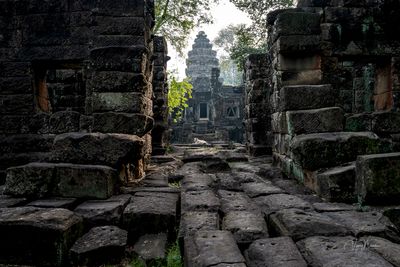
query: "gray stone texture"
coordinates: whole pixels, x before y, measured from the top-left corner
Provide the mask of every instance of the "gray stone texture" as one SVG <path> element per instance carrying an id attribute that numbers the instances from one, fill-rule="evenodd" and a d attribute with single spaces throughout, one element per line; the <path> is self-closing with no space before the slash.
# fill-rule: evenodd
<path id="1" fill-rule="evenodd" d="M 117 176 L 116 170 L 109 167 L 96 165 L 80 165 L 60 163 L 61 164 L 51 163 L 30 163 L 30 164 L 18 167 L 9 168 L 7 172 L 7 178 L 6 182 L 5 193 L 15 196 L 19 196 L 36 197 L 36 198 L 54 196 L 66 197 L 85 198 L 104 199 L 109 197 L 114 193 Z"/>
<path id="2" fill-rule="evenodd" d="M 389 203 L 397 204 L 400 192 L 400 153 L 391 153 L 387 154 L 381 154 L 360 156 L 357 158 L 356 169 L 356 190 L 360 201 L 364 203 L 378 203 L 385 204 Z"/>
<path id="3" fill-rule="evenodd" d="M 360 245 L 357 239 L 353 237 L 311 237 L 297 243 L 302 253 L 310 266 L 314 267 L 319 266 L 341 266 L 345 267 L 362 266 L 366 266 L 370 267 L 377 266 L 388 267 L 392 265 L 379 255 L 363 247 L 363 244 Z"/>
<path id="4" fill-rule="evenodd" d="M 64 266 L 67 261 L 69 253 L 69 249 L 74 243 L 83 233 L 83 229 L 82 218 L 76 215 L 71 211 L 63 209 L 44 209 L 32 207 L 19 207 L 17 208 L 8 208 L 0 209 L 0 232 L 2 237 L 0 240 L 0 247 L 2 252 L 0 258 L 0 262 L 4 262 L 9 264 L 26 265 L 53 266 Z"/>
<path id="5" fill-rule="evenodd" d="M 125 255 L 125 249 L 127 242 L 128 235 L 127 231 L 121 229 L 115 226 L 104 226 L 93 228 L 79 239 L 75 243 L 70 250 L 71 260 L 74 265 L 93 266 L 101 264 L 120 263 Z"/>
<path id="6" fill-rule="evenodd" d="M 306 267 L 307 264 L 298 250 L 295 244 L 291 238 L 287 237 L 279 237 L 275 238 L 271 238 L 261 239 L 253 242 L 245 253 L 246 260 L 248 267 L 262 267 L 266 266 L 283 267 Z"/>

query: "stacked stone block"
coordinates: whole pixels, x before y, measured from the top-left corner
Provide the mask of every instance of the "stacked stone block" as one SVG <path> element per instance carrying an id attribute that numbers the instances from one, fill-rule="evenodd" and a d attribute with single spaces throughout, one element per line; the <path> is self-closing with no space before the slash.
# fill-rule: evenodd
<path id="1" fill-rule="evenodd" d="M 154 21 L 153 1 L 140 1 L 133 3 L 115 3 L 108 1 L 84 3 L 80 1 L 58 1 L 45 4 L 39 1 L 30 0 L 23 3 L 19 1 L 1 1 L 0 6 L 0 52 L 0 71 L 2 75 L 0 79 L 0 118 L 1 151 L 0 162 L 0 182 L 4 183 L 6 168 L 38 161 L 53 161 L 51 153 L 53 140 L 58 135 L 70 132 L 84 132 L 115 133 L 135 135 L 144 139 L 139 142 L 144 146 L 131 155 L 131 170 L 125 169 L 133 179 L 133 173 L 140 174 L 139 178 L 143 176 L 145 163 L 143 154 L 151 154 L 151 140 L 149 133 L 153 125 L 151 73 L 152 55 L 152 42 L 151 31 Z M 63 161 L 69 163 L 75 160 L 73 156 Z"/>
<path id="2" fill-rule="evenodd" d="M 155 36 L 154 41 L 154 56 L 155 58 L 153 68 L 153 110 L 155 123 L 154 127 L 152 131 L 152 136 L 153 154 L 156 155 L 164 154 L 168 140 L 168 94 L 167 71 L 167 61 L 169 60 L 166 40 L 162 37 Z"/>
<path id="3" fill-rule="evenodd" d="M 150 0 L 132 1 L 45 1 L 31 0 L 23 1 L 5 0 L 0 2 L 0 178 L 1 189 L 0 199 L 5 201 L 0 204 L 0 251 L 0 265 L 69 266 L 69 250 L 75 242 L 87 229 L 90 212 L 95 213 L 93 206 L 78 215 L 70 210 L 88 199 L 101 204 L 104 217 L 120 217 L 114 221 L 104 220 L 110 224 L 120 225 L 122 210 L 129 202 L 130 196 L 115 197 L 122 185 L 129 185 L 144 177 L 147 161 L 151 154 L 151 132 L 153 125 L 152 85 L 153 75 L 153 50 L 154 2 Z M 123 258 L 127 232 L 116 228 L 94 229 L 84 238 L 83 243 L 92 238 L 91 249 L 99 249 L 108 258 L 112 258 L 113 251 L 118 245 L 118 259 Z M 15 207 L 33 200 L 30 206 Z M 86 265 L 75 258 L 75 265 Z M 73 255 L 79 254 L 79 249 L 75 249 Z"/>
<path id="4" fill-rule="evenodd" d="M 268 155 L 272 153 L 272 138 L 270 105 L 269 100 L 271 92 L 271 82 L 270 69 L 268 68 L 270 65 L 269 59 L 267 54 L 254 54 L 249 56 L 246 63 L 245 84 L 245 116 L 246 138 L 246 144 L 248 152 L 251 156 Z"/>
<path id="5" fill-rule="evenodd" d="M 398 109 L 397 96 L 399 76 L 397 62 L 399 47 L 398 29 L 394 30 L 388 24 L 399 20 L 393 10 L 399 10 L 399 5 L 393 1 L 306 1 L 299 1 L 298 8 L 275 11 L 269 14 L 268 21 L 270 56 L 272 60 L 272 83 L 273 93 L 271 98 L 272 116 L 272 129 L 274 133 L 274 157 L 276 162 L 288 176 L 295 178 L 315 191 L 321 196 L 331 201 L 356 202 L 359 195 L 361 203 L 369 194 L 356 189 L 356 176 L 358 184 L 365 184 L 365 180 L 372 175 L 359 175 L 354 163 L 360 155 L 375 154 L 398 151 Z M 361 156 L 360 161 L 365 162 Z"/>

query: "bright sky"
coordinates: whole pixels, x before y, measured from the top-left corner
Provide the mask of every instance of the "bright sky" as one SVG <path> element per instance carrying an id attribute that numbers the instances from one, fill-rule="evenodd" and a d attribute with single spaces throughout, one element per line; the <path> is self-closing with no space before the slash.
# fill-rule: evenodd
<path id="1" fill-rule="evenodd" d="M 211 12 L 214 19 L 214 23 L 209 25 L 204 25 L 194 30 L 189 41 L 189 44 L 185 53 L 185 57 L 188 51 L 190 50 L 196 36 L 199 31 L 204 31 L 212 42 L 217 35 L 220 30 L 231 24 L 239 24 L 243 23 L 250 24 L 250 20 L 247 15 L 239 10 L 231 3 L 227 0 L 220 0 L 220 3 L 212 8 Z M 181 79 L 185 77 L 185 72 L 186 64 L 185 59 L 180 58 L 177 54 L 172 47 L 169 47 L 169 55 L 171 59 L 168 63 L 168 69 L 171 71 L 177 69 L 179 78 Z"/>

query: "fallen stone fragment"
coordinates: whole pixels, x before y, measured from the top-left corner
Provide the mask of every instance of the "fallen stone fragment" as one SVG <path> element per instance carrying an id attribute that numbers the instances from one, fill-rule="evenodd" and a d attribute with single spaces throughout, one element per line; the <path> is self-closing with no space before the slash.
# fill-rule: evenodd
<path id="1" fill-rule="evenodd" d="M 319 196 L 331 202 L 341 202 L 352 203 L 356 202 L 355 183 L 355 166 L 356 165 L 352 164 L 348 166 L 335 167 L 318 174 L 316 178 L 316 191 Z"/>
<path id="2" fill-rule="evenodd" d="M 244 264 L 245 261 L 235 241 L 233 236 L 230 232 L 226 231 L 203 231 L 196 233 L 194 238 L 194 242 L 196 249 L 196 255 L 194 259 L 196 266 L 213 266 L 226 263 L 233 264 Z"/>
<path id="3" fill-rule="evenodd" d="M 127 239 L 128 233 L 126 231 L 114 226 L 103 226 L 93 228 L 86 234 L 76 241 L 70 250 L 71 260 L 74 266 L 98 266 L 104 264 L 117 264 L 125 257 L 125 248 L 127 244 Z"/>
<path id="4" fill-rule="evenodd" d="M 164 259 L 166 255 L 167 235 L 168 234 L 162 233 L 158 234 L 151 234 L 140 237 L 138 241 L 134 245 L 133 250 L 140 258 L 149 263 L 151 260 Z"/>
<path id="5" fill-rule="evenodd" d="M 286 192 L 282 189 L 276 186 L 274 186 L 270 184 L 262 182 L 256 182 L 254 183 L 246 183 L 242 185 L 243 190 L 249 197 L 253 198 L 261 196 L 265 196 L 273 194 L 281 194 Z"/>
<path id="6" fill-rule="evenodd" d="M 124 229 L 127 229 L 129 233 L 129 242 L 133 242 L 141 235 L 145 234 L 168 233 L 168 235 L 173 236 L 175 232 L 174 231 L 177 213 L 177 204 L 179 196 L 175 194 L 163 193 L 156 193 L 144 192 L 140 194 L 135 194 L 126 208 L 123 213 L 123 221 Z"/>
<path id="7" fill-rule="evenodd" d="M 390 263 L 377 254 L 365 248 L 363 244 L 360 244 L 356 238 L 352 237 L 323 237 L 317 236 L 315 237 L 310 237 L 297 243 L 298 246 L 303 255 L 311 267 L 329 266 L 352 267 L 356 266 L 371 267 L 393 267 Z"/>
<path id="8" fill-rule="evenodd" d="M 380 154 L 360 156 L 357 158 L 356 167 L 356 188 L 357 194 L 362 202 L 362 203 L 381 204 L 391 203 L 394 204 L 400 204 L 400 153 L 390 153 L 388 154 Z"/>
<path id="9" fill-rule="evenodd" d="M 265 215 L 268 215 L 274 212 L 285 209 L 292 209 L 292 208 L 296 209 L 309 210 L 313 207 L 307 202 L 300 198 L 296 196 L 285 194 L 275 194 L 273 195 L 265 196 L 254 198 L 255 203 L 261 208 Z"/>
<path id="10" fill-rule="evenodd" d="M 316 236 L 342 236 L 349 235 L 350 231 L 346 227 L 327 216 L 313 211 L 308 211 L 293 209 L 285 209 L 272 214 L 269 219 L 271 226 L 279 236 L 288 236 L 292 238 L 296 241 L 307 237 Z"/>
<path id="11" fill-rule="evenodd" d="M 217 212 L 220 207 L 220 201 L 216 195 L 212 190 L 204 190 L 200 191 L 181 192 L 181 209 L 182 213 L 190 211 L 202 211 Z"/>
<path id="12" fill-rule="evenodd" d="M 261 212 L 260 208 L 259 208 L 253 200 L 248 197 L 245 193 L 241 192 L 227 191 L 223 190 L 219 190 L 218 193 L 220 197 L 221 201 L 221 211 L 225 214 L 232 211 L 246 211 Z"/>
<path id="13" fill-rule="evenodd" d="M 222 225 L 222 229 L 232 232 L 236 241 L 240 245 L 247 245 L 256 240 L 268 237 L 268 232 L 267 225 L 262 214 L 253 212 L 243 211 L 230 211 L 224 216 Z"/>
<path id="14" fill-rule="evenodd" d="M 144 178 L 143 182 L 143 186 L 148 187 L 168 187 L 168 176 L 163 173 L 151 173 Z"/>
<path id="15" fill-rule="evenodd" d="M 332 218 L 338 223 L 345 225 L 356 237 L 368 235 L 378 236 L 392 240 L 396 242 L 400 241 L 397 228 L 391 223 L 389 219 L 379 212 L 368 212 L 346 211 L 341 212 L 330 212 L 325 214 Z"/>
<path id="16" fill-rule="evenodd" d="M 245 252 L 246 262 L 248 267 L 263 267 L 267 266 L 280 267 L 307 267 L 307 264 L 298 250 L 295 244 L 290 237 L 278 237 L 276 238 L 271 238 L 261 239 L 254 242 L 250 246 Z"/>
<path id="17" fill-rule="evenodd" d="M 120 192 L 124 194 L 129 194 L 133 195 L 139 192 L 143 192 L 160 193 L 171 193 L 178 194 L 182 191 L 178 188 L 172 187 L 171 186 L 163 187 L 152 187 L 143 186 L 139 187 L 122 187 L 120 188 Z"/>
<path id="18" fill-rule="evenodd" d="M 48 199 L 42 199 L 34 201 L 31 202 L 27 204 L 27 206 L 31 206 L 45 208 L 61 208 L 70 209 L 74 208 L 78 200 L 75 198 L 50 198 Z"/>
<path id="19" fill-rule="evenodd" d="M 46 266 L 64 266 L 68 258 L 68 251 L 73 244 L 83 233 L 83 219 L 71 211 L 64 209 L 45 209 L 33 207 L 19 207 L 15 208 L 6 208 L 0 209 L 0 262 L 5 262 L 8 264 L 25 265 Z"/>
<path id="20" fill-rule="evenodd" d="M 74 212 L 84 218 L 85 224 L 89 227 L 105 225 L 112 225 L 119 226 L 121 223 L 121 217 L 126 204 L 122 201 L 109 199 L 110 200 L 91 200 L 84 202 L 75 208 Z"/>

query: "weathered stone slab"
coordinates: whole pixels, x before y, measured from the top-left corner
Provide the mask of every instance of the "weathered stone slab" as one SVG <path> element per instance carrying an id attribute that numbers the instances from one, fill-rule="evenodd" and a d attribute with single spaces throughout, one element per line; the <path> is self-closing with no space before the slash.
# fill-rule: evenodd
<path id="1" fill-rule="evenodd" d="M 318 212 L 329 212 L 348 211 L 353 211 L 357 208 L 355 206 L 347 205 L 349 204 L 339 203 L 331 203 L 322 202 L 318 203 L 314 203 L 312 204 L 314 209 Z"/>
<path id="2" fill-rule="evenodd" d="M 318 14 L 302 12 L 286 12 L 278 15 L 275 22 L 274 35 L 277 37 L 281 35 L 306 35 L 319 34 L 321 30 L 320 29 L 320 15 Z"/>
<path id="3" fill-rule="evenodd" d="M 212 189 L 215 185 L 215 175 L 209 174 L 195 173 L 197 174 L 189 174 L 184 177 L 182 181 L 181 186 L 184 191 L 198 191 Z"/>
<path id="4" fill-rule="evenodd" d="M 160 234 L 152 234 L 141 236 L 138 241 L 134 244 L 133 251 L 142 259 L 146 262 L 153 260 L 161 260 L 165 258 L 166 254 L 167 236 L 164 232 Z"/>
<path id="5" fill-rule="evenodd" d="M 262 180 L 262 178 L 257 175 L 253 173 L 243 172 L 234 172 L 232 173 L 218 173 L 216 174 L 217 182 L 217 187 L 220 189 L 226 190 L 241 191 L 244 184 L 258 182 Z"/>
<path id="6" fill-rule="evenodd" d="M 190 211 L 202 211 L 217 212 L 220 207 L 220 201 L 216 195 L 212 190 L 204 190 L 200 191 L 181 192 L 181 209 L 182 213 Z"/>
<path id="7" fill-rule="evenodd" d="M 71 260 L 74 265 L 85 266 L 98 266 L 102 264 L 109 264 L 121 262 L 125 255 L 125 249 L 127 242 L 128 233 L 126 231 L 114 226 L 103 226 L 93 228 L 78 240 L 76 242 L 70 250 Z"/>
<path id="8" fill-rule="evenodd" d="M 31 163 L 23 166 L 8 168 L 5 193 L 15 196 L 23 196 L 39 198 L 53 196 L 84 198 L 97 198 L 104 199 L 109 197 L 113 194 L 115 185 L 117 178 L 117 174 L 116 170 L 109 167 L 97 165 L 84 165 L 66 164 L 44 163 Z"/>
<path id="9" fill-rule="evenodd" d="M 355 133 L 349 132 L 342 132 L 338 133 L 323 133 L 294 136 L 290 146 L 293 160 L 307 170 L 316 170 L 322 168 L 334 167 L 344 163 L 354 161 L 358 155 L 377 153 L 381 150 L 379 138 L 375 134 L 368 132 L 359 132 Z"/>
<path id="10" fill-rule="evenodd" d="M 202 168 L 204 172 L 209 173 L 217 173 L 228 172 L 231 170 L 229 164 L 224 160 L 220 158 L 214 158 L 216 159 L 207 160 L 209 159 L 202 161 L 203 168 Z"/>
<path id="11" fill-rule="evenodd" d="M 4 208 L 15 207 L 20 206 L 26 203 L 27 201 L 27 199 L 25 198 L 15 198 L 5 195 L 0 194 L 0 208 Z"/>
<path id="12" fill-rule="evenodd" d="M 146 187 L 157 187 L 161 188 L 168 187 L 168 176 L 163 173 L 152 173 L 148 175 L 147 174 L 143 181 L 143 186 Z"/>
<path id="13" fill-rule="evenodd" d="M 192 150 L 187 150 L 184 152 L 184 156 L 182 160 L 184 163 L 195 162 L 201 161 L 218 159 L 219 158 L 216 152 L 212 152 L 205 150 L 198 150 L 200 151 Z"/>
<path id="14" fill-rule="evenodd" d="M 379 237 L 368 236 L 360 239 L 361 244 L 359 245 L 362 245 L 372 251 L 377 253 L 382 257 L 395 266 L 400 266 L 400 245 Z"/>
<path id="15" fill-rule="evenodd" d="M 106 112 L 108 113 L 93 113 L 93 126 L 92 128 L 93 132 L 112 133 L 117 133 L 137 135 L 137 136 L 142 137 L 150 131 L 153 127 L 154 121 L 151 117 L 140 114 L 122 113 Z"/>
<path id="16" fill-rule="evenodd" d="M 150 98 L 146 97 L 143 93 L 121 92 L 103 92 L 101 93 L 93 93 L 92 99 L 93 103 L 93 112 L 99 113 L 112 111 L 116 112 L 137 113 L 143 114 L 147 115 L 152 116 L 152 102 Z"/>
<path id="17" fill-rule="evenodd" d="M 195 234 L 194 241 L 197 252 L 195 259 L 194 257 L 195 266 L 213 266 L 226 263 L 235 264 L 246 263 L 239 249 L 236 244 L 233 236 L 230 232 L 226 231 L 202 231 Z"/>
<path id="18" fill-rule="evenodd" d="M 400 153 L 390 153 L 388 154 L 381 154 L 360 156 L 357 158 L 356 169 L 356 190 L 359 197 L 360 201 L 368 203 L 395 204 L 399 204 L 400 198 Z"/>
<path id="19" fill-rule="evenodd" d="M 183 241 L 184 236 L 194 236 L 195 233 L 199 231 L 219 230 L 219 217 L 217 212 L 199 211 L 194 212 L 187 212 L 183 214 L 181 219 L 179 231 L 179 237 Z"/>
<path id="20" fill-rule="evenodd" d="M 350 234 L 349 230 L 343 225 L 337 222 L 326 215 L 315 212 L 292 209 L 284 209 L 270 216 L 270 223 L 274 229 L 275 232 L 279 234 L 279 236 L 289 236 L 296 241 L 312 236 L 344 236 Z"/>
<path id="21" fill-rule="evenodd" d="M 390 222 L 388 218 L 384 216 L 379 212 L 366 212 L 346 211 L 341 212 L 330 212 L 325 214 L 332 218 L 338 223 L 345 225 L 355 236 L 360 237 L 358 236 L 372 235 L 390 239 L 398 242 L 400 239 L 398 235 L 398 231 L 396 227 Z"/>
<path id="22" fill-rule="evenodd" d="M 392 265 L 375 253 L 363 247 L 358 248 L 359 244 L 357 240 L 353 237 L 320 237 L 311 237 L 297 243 L 297 244 L 307 261 L 311 267 L 324 266 L 331 266 L 352 267 L 357 266 L 374 267 L 378 266 L 383 267 L 388 267 Z"/>
<path id="23" fill-rule="evenodd" d="M 302 86 L 287 86 L 282 88 L 279 92 L 280 97 L 277 105 L 278 111 L 296 110 L 317 109 L 322 108 L 331 107 L 335 106 L 335 102 L 337 97 L 337 91 L 333 89 L 331 85 L 304 85 Z"/>
<path id="24" fill-rule="evenodd" d="M 277 211 L 285 209 L 293 209 L 309 210 L 313 207 L 307 202 L 300 198 L 296 196 L 285 194 L 275 194 L 273 195 L 265 196 L 254 198 L 255 203 L 261 208 L 265 215 L 268 215 Z"/>
<path id="25" fill-rule="evenodd" d="M 350 165 L 341 167 L 336 167 L 317 174 L 316 179 L 316 186 L 315 190 L 318 195 L 328 201 L 335 202 L 339 202 L 352 203 L 356 202 L 355 183 L 355 164 Z"/>
<path id="26" fill-rule="evenodd" d="M 344 113 L 342 109 L 337 107 L 327 108 L 296 111 L 286 111 L 286 119 L 288 134 L 292 135 L 301 134 L 319 133 L 326 132 L 339 132 L 343 130 Z"/>
<path id="27" fill-rule="evenodd" d="M 59 208 L 70 209 L 74 208 L 77 203 L 77 199 L 75 198 L 49 198 L 47 199 L 42 199 L 33 201 L 27 204 L 27 206 L 30 206 L 42 208 Z"/>
<path id="28" fill-rule="evenodd" d="M 122 214 L 124 209 L 128 203 L 131 197 L 130 195 L 127 201 L 124 201 L 113 198 L 106 200 L 91 200 L 84 202 L 75 208 L 74 212 L 79 215 L 83 217 L 86 224 L 91 227 L 95 226 L 106 225 L 114 225 L 118 226 L 121 224 Z"/>
<path id="29" fill-rule="evenodd" d="M 68 250 L 83 232 L 83 228 L 82 219 L 69 210 L 61 209 L 44 209 L 32 207 L 21 207 L 17 208 L 8 208 L 0 209 L 0 234 L 2 238 L 0 240 L 0 248 L 2 252 L 0 255 L 0 263 L 23 265 L 54 266 L 63 266 L 68 258 Z"/>
<path id="30" fill-rule="evenodd" d="M 249 197 L 253 198 L 261 196 L 265 196 L 275 194 L 281 194 L 286 192 L 282 189 L 276 186 L 263 182 L 256 182 L 254 183 L 246 183 L 242 185 L 243 190 Z"/>
<path id="31" fill-rule="evenodd" d="M 236 241 L 240 245 L 247 245 L 256 240 L 268 237 L 268 229 L 264 217 L 261 213 L 245 211 L 230 211 L 225 214 L 222 225 L 222 229 L 232 232 Z"/>
<path id="32" fill-rule="evenodd" d="M 262 267 L 266 266 L 283 267 L 307 267 L 307 264 L 298 250 L 295 244 L 290 237 L 278 237 L 276 238 L 271 238 L 261 239 L 256 241 L 251 244 L 248 250 L 246 250 L 245 254 L 247 266 L 252 267 Z"/>
<path id="33" fill-rule="evenodd" d="M 262 211 L 260 209 L 253 200 L 248 197 L 245 193 L 241 192 L 227 191 L 223 190 L 219 190 L 218 193 L 220 197 L 221 201 L 221 206 L 220 210 L 225 214 L 229 212 L 236 211 L 245 211 L 258 212 Z"/>
<path id="34" fill-rule="evenodd" d="M 126 164 L 135 160 L 136 159 L 143 157 L 144 153 L 143 149 L 144 143 L 143 139 L 133 135 L 119 134 L 84 133 L 67 133 L 65 134 L 59 135 L 55 138 L 53 148 L 53 155 L 52 160 L 58 162 L 84 164 L 92 164 L 105 165 L 117 168 L 122 164 Z"/>
<path id="35" fill-rule="evenodd" d="M 173 235 L 176 221 L 178 196 L 179 195 L 166 193 L 156 193 L 144 192 L 140 194 L 135 194 L 132 199 L 130 204 L 125 209 L 123 213 L 123 221 L 124 229 L 127 229 L 129 233 L 129 242 L 134 242 L 137 237 L 141 234 L 168 233 L 169 235 Z"/>

